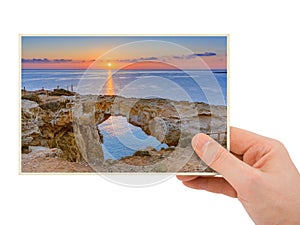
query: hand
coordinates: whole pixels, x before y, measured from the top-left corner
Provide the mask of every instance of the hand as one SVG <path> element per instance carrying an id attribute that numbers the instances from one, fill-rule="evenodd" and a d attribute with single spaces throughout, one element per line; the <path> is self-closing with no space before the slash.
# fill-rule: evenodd
<path id="1" fill-rule="evenodd" d="M 195 151 L 202 160 L 212 168 L 224 176 L 222 177 L 176 176 L 188 187 L 218 193 L 238 198 L 256 225 L 273 225 L 278 224 L 283 225 L 296 224 L 300 224 L 300 175 L 290 158 L 288 153 L 284 146 L 278 141 L 265 137 L 237 128 L 231 128 L 230 153 L 211 138 L 204 134 L 197 134 L 192 141 L 192 145 Z"/>

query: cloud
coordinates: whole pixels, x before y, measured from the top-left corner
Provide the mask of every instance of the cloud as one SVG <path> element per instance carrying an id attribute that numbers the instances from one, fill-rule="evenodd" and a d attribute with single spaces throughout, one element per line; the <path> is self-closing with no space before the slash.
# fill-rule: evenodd
<path id="1" fill-rule="evenodd" d="M 71 59 L 52 59 L 52 60 L 45 58 L 36 58 L 28 59 L 22 58 L 22 63 L 68 63 L 74 61 Z"/>
<path id="2" fill-rule="evenodd" d="M 205 52 L 203 53 L 196 53 L 193 55 L 200 56 L 216 56 L 216 53 L 212 52 Z"/>
<path id="3" fill-rule="evenodd" d="M 182 56 L 173 56 L 174 59 L 182 59 L 184 57 Z"/>
<path id="4" fill-rule="evenodd" d="M 22 63 L 48 63 L 49 61 L 47 58 L 41 59 L 32 58 L 34 59 L 28 59 L 22 58 Z"/>
<path id="5" fill-rule="evenodd" d="M 205 52 L 203 53 L 197 53 L 186 55 L 177 56 L 175 55 L 172 57 L 175 59 L 194 59 L 192 58 L 207 56 L 205 57 L 210 56 L 216 56 L 217 54 L 213 52 Z"/>
<path id="6" fill-rule="evenodd" d="M 52 61 L 55 63 L 61 63 L 72 62 L 72 59 L 53 59 Z"/>
<path id="7" fill-rule="evenodd" d="M 155 61 L 159 60 L 160 61 L 164 61 L 167 59 L 171 59 L 186 60 L 193 59 L 199 57 L 203 57 L 214 56 L 218 55 L 214 52 L 205 52 L 203 53 L 195 53 L 187 55 L 182 55 L 180 56 L 176 55 L 172 56 L 156 57 L 144 57 L 129 59 L 123 59 L 103 60 L 96 60 L 99 62 L 113 61 L 123 63 L 132 63 L 146 61 Z M 43 64 L 50 63 L 81 63 L 92 62 L 97 61 L 93 59 L 91 60 L 82 60 L 62 59 L 64 58 L 58 59 L 38 58 L 32 58 L 30 59 L 22 58 L 22 63 L 39 63 Z"/>
<path id="8" fill-rule="evenodd" d="M 127 59 L 123 59 L 111 60 L 114 61 L 126 63 L 132 63 L 144 61 L 152 61 L 159 60 L 159 58 L 157 57 L 140 57 L 142 58 Z"/>
<path id="9" fill-rule="evenodd" d="M 39 59 L 34 58 L 30 59 L 26 59 L 22 58 L 22 63 L 66 63 L 75 62 L 71 59 L 52 59 L 42 58 L 44 59 L 38 58 Z"/>
<path id="10" fill-rule="evenodd" d="M 146 60 L 157 60 L 160 58 L 154 57 L 147 57 L 145 58 L 141 57 L 143 58 L 138 59 L 142 61 L 144 60 L 148 61 Z"/>
<path id="11" fill-rule="evenodd" d="M 138 62 L 138 59 L 118 59 L 114 60 L 108 60 L 110 61 L 114 61 L 124 63 L 131 63 Z"/>
<path id="12" fill-rule="evenodd" d="M 72 60 L 72 62 L 77 62 L 82 63 L 89 62 L 93 62 L 97 61 L 93 59 L 91 60 L 80 60 L 76 61 Z"/>

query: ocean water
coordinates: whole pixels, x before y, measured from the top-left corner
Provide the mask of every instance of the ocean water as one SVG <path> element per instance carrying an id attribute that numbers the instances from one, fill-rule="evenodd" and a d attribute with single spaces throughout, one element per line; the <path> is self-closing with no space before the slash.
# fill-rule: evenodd
<path id="1" fill-rule="evenodd" d="M 103 147 L 104 155 L 104 159 L 119 159 L 126 156 L 130 156 L 134 154 L 137 150 L 144 149 L 148 147 L 152 147 L 157 150 L 168 147 L 168 145 L 160 143 L 155 137 L 146 134 L 142 129 L 131 124 L 127 122 L 126 118 L 121 116 L 112 116 L 97 127 L 100 128 L 99 129 L 104 138 L 102 146 Z"/>
<path id="2" fill-rule="evenodd" d="M 22 69 L 22 88 L 26 87 L 26 90 L 35 90 L 43 88 L 50 90 L 58 87 L 70 90 L 73 85 L 73 90 L 81 94 L 112 94 L 121 95 L 127 97 L 136 97 L 149 98 L 153 97 L 166 98 L 176 100 L 185 100 L 195 102 L 203 102 L 218 105 L 227 105 L 227 72 L 223 70 L 218 70 L 208 71 L 204 70 L 194 71 L 146 71 L 141 70 L 135 71 L 118 71 L 96 70 L 60 70 Z"/>
<path id="3" fill-rule="evenodd" d="M 215 105 L 227 105 L 227 72 L 222 70 L 208 71 L 141 71 L 122 71 L 92 70 L 87 71 L 83 70 L 36 70 L 24 69 L 22 72 L 22 88 L 29 90 L 37 90 L 42 88 L 50 90 L 58 87 L 70 90 L 72 85 L 74 91 L 83 94 L 106 94 L 110 95 L 114 94 L 126 97 L 151 98 L 155 97 L 176 100 L 182 100 L 194 102 L 203 102 Z M 143 149 L 147 147 L 153 147 L 157 150 L 168 146 L 160 143 L 155 137 L 146 135 L 141 128 L 130 125 L 124 117 L 111 117 L 97 127 L 104 136 L 104 141 L 103 146 L 105 159 L 117 159 L 134 154 L 136 150 Z"/>

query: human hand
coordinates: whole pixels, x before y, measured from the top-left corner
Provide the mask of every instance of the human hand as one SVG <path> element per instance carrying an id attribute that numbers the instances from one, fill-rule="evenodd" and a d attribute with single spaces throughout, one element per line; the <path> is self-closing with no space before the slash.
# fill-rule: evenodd
<path id="1" fill-rule="evenodd" d="M 237 128 L 231 128 L 230 132 L 231 136 L 230 143 L 230 153 L 210 137 L 204 134 L 197 134 L 192 141 L 192 145 L 195 151 L 202 160 L 212 168 L 221 174 L 224 177 L 212 177 L 190 176 L 178 175 L 177 178 L 182 181 L 184 185 L 191 188 L 209 191 L 209 192 L 220 193 L 229 196 L 238 198 L 256 225 L 271 225 L 282 224 L 286 225 L 293 224 L 300 224 L 300 175 L 290 158 L 286 149 L 280 142 L 270 138 L 265 137 Z"/>

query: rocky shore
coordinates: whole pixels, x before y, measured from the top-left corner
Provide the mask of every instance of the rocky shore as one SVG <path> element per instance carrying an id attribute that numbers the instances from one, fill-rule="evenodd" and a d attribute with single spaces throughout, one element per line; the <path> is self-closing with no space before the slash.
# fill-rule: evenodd
<path id="1" fill-rule="evenodd" d="M 22 172 L 146 172 L 198 172 L 209 171 L 194 153 L 190 145 L 190 140 L 196 133 L 201 132 L 207 133 L 226 146 L 226 136 L 227 110 L 225 106 L 213 106 L 203 103 L 195 103 L 155 98 L 149 99 L 128 98 L 117 96 L 98 96 L 90 95 L 82 96 L 60 91 L 59 94 L 51 93 L 37 93 L 33 92 L 22 97 L 22 109 L 21 113 L 22 125 Z M 96 126 L 106 120 L 111 116 L 126 116 L 128 122 L 141 128 L 146 134 L 155 136 L 161 143 L 165 143 L 170 147 L 160 151 L 149 148 L 137 151 L 134 155 L 117 160 L 104 160 L 102 148 L 102 135 Z M 39 152 L 32 150 L 37 147 Z"/>

